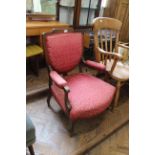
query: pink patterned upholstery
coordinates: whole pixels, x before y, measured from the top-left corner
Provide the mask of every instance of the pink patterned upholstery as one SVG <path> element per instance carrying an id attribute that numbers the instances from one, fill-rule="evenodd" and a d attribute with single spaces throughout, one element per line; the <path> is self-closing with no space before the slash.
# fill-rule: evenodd
<path id="1" fill-rule="evenodd" d="M 86 65 L 92 68 L 96 69 L 100 71 L 105 71 L 105 66 L 104 65 L 97 62 L 92 61 L 90 60 L 86 60 L 85 63 Z"/>
<path id="2" fill-rule="evenodd" d="M 113 98 L 115 91 L 115 87 L 97 78 L 90 75 L 79 73 L 80 74 L 76 74 L 66 77 L 67 85 L 68 85 L 70 89 L 69 96 L 69 100 L 72 107 L 71 111 L 70 112 L 70 118 L 73 122 L 74 121 L 78 119 L 88 118 L 96 115 L 104 111 L 110 104 Z M 65 112 L 66 111 L 64 99 L 64 91 L 56 86 L 54 83 L 51 87 L 51 90 L 53 95 L 58 103 L 62 108 Z"/>
<path id="3" fill-rule="evenodd" d="M 47 54 L 49 64 L 51 65 L 53 69 L 60 73 L 64 73 L 69 71 L 73 69 L 76 65 L 78 65 L 81 59 L 83 50 L 83 47 L 82 42 L 83 44 L 82 34 L 80 33 L 63 33 L 59 34 L 55 34 L 47 36 L 46 41 L 46 56 Z"/>
<path id="4" fill-rule="evenodd" d="M 52 81 L 51 92 L 54 97 L 65 113 L 69 114 L 71 121 L 75 121 L 79 119 L 89 118 L 101 113 L 111 104 L 113 97 L 115 93 L 115 87 L 104 81 L 93 76 L 81 73 L 68 76 L 65 77 L 65 79 L 60 76 L 59 73 L 66 73 L 71 70 L 79 64 L 81 60 L 83 52 L 83 41 L 81 33 L 74 33 L 68 32 L 70 33 L 60 33 L 48 35 L 46 37 L 45 44 L 46 57 L 50 66 L 54 71 L 50 72 L 50 77 Z M 91 67 L 100 71 L 104 71 L 105 68 L 104 65 L 92 61 L 86 60 L 85 64 Z M 66 109 L 65 102 L 65 96 L 64 91 L 62 88 L 67 85 L 69 89 L 68 98 L 71 108 L 70 112 Z M 49 105 L 49 100 L 48 103 Z"/>
<path id="5" fill-rule="evenodd" d="M 51 71 L 50 74 L 51 79 L 56 83 L 58 87 L 62 88 L 68 83 L 55 71 Z"/>

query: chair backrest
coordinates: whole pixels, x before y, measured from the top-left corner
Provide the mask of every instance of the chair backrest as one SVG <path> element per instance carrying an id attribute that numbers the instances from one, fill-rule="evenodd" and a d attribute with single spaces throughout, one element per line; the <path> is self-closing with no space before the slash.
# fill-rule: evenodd
<path id="1" fill-rule="evenodd" d="M 80 63 L 83 52 L 83 38 L 81 33 L 74 32 L 70 32 L 62 31 L 62 28 L 60 32 L 59 32 L 56 30 L 50 33 L 44 34 L 44 45 L 46 60 L 49 66 L 50 64 L 51 68 L 60 73 L 66 73 L 72 70 L 73 69 Z"/>
<path id="2" fill-rule="evenodd" d="M 119 40 L 119 35 L 122 24 L 122 22 L 118 20 L 113 18 L 103 17 L 98 17 L 93 20 L 93 29 L 94 35 L 95 53 L 96 59 L 98 62 L 102 59 L 100 58 L 104 59 L 104 55 L 102 55 L 95 49 L 98 47 L 99 47 L 108 52 L 113 52 L 114 47 L 115 48 L 115 52 L 117 52 L 117 46 L 116 46 Z"/>

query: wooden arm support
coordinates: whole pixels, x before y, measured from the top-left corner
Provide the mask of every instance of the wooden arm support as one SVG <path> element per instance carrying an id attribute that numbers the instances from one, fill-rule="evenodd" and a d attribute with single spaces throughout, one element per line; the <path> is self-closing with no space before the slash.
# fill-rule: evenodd
<path id="1" fill-rule="evenodd" d="M 122 60 L 122 55 L 118 53 L 110 52 L 105 51 L 102 49 L 98 47 L 97 50 L 101 53 L 107 56 L 108 56 L 112 57 L 114 61 L 113 62 L 110 72 L 110 74 L 112 74 L 116 65 L 118 61 Z"/>
<path id="2" fill-rule="evenodd" d="M 121 54 L 117 53 L 104 51 L 104 50 L 98 47 L 97 50 L 102 54 L 104 54 L 108 56 L 112 56 L 113 58 L 118 60 L 122 60 L 122 58 Z"/>
<path id="3" fill-rule="evenodd" d="M 126 43 L 120 42 L 116 44 L 118 45 L 117 46 L 127 49 L 129 49 L 129 45 L 128 47 L 129 43 Z"/>
<path id="4" fill-rule="evenodd" d="M 69 115 L 71 108 L 72 108 L 70 103 L 68 99 L 68 94 L 70 91 L 69 87 L 68 86 L 64 86 L 64 89 L 63 87 L 65 94 L 65 105 L 67 112 L 68 116 Z"/>

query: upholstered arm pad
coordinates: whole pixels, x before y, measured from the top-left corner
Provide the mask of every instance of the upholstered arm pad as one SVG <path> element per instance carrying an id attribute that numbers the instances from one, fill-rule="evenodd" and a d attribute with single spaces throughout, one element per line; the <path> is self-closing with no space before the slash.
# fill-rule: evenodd
<path id="1" fill-rule="evenodd" d="M 63 88 L 67 85 L 67 81 L 62 77 L 55 71 L 51 71 L 50 73 L 50 77 L 58 87 Z"/>
<path id="2" fill-rule="evenodd" d="M 100 63 L 89 60 L 85 60 L 87 61 L 84 61 L 84 64 L 92 68 L 100 71 L 104 71 L 105 69 L 105 68 L 104 64 L 100 64 Z"/>

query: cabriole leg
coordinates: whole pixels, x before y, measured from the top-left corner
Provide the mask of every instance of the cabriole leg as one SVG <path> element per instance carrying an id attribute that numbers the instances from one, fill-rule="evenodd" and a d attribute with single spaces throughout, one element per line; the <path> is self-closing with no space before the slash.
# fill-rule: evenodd
<path id="1" fill-rule="evenodd" d="M 75 123 L 74 123 L 70 120 L 69 119 L 69 124 L 68 129 L 70 133 L 71 138 L 74 134 L 74 129 Z"/>
<path id="2" fill-rule="evenodd" d="M 52 95 L 49 91 L 48 93 L 47 102 L 49 109 L 50 107 L 50 102 Z"/>

